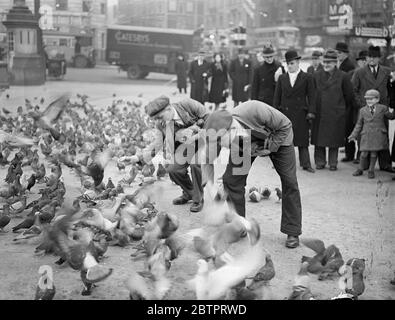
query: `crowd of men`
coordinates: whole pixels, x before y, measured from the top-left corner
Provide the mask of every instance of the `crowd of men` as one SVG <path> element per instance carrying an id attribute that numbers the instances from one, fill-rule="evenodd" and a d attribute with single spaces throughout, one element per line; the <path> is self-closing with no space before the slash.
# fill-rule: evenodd
<path id="1" fill-rule="evenodd" d="M 360 52 L 357 61 L 358 67 L 351 61 L 347 44 L 339 42 L 334 49 L 329 49 L 322 53 L 317 51 L 312 54 L 312 64 L 305 73 L 300 67 L 301 56 L 293 49 L 285 53 L 286 69 L 275 58 L 276 54 L 272 46 L 268 45 L 256 56 L 259 63 L 254 69 L 244 50 L 240 50 L 237 58 L 231 61 L 228 69 L 220 55 L 216 55 L 213 63 L 206 62 L 202 51 L 188 69 L 191 82 L 191 99 L 187 98 L 172 104 L 168 97 L 162 96 L 149 103 L 146 107 L 147 114 L 157 121 L 158 128 L 164 135 L 151 145 L 158 146 L 165 141 L 166 157 L 168 161 L 167 169 L 173 182 L 180 186 L 183 192 L 181 196 L 173 201 L 173 205 L 182 205 L 192 201 L 191 212 L 199 212 L 204 206 L 204 188 L 209 181 L 214 182 L 214 162 L 223 146 L 230 150 L 229 160 L 222 180 L 225 196 L 239 215 L 245 216 L 245 190 L 248 174 L 256 157 L 269 157 L 281 180 L 282 196 L 282 207 L 281 232 L 287 235 L 286 248 L 296 248 L 299 244 L 299 236 L 302 231 L 302 208 L 296 172 L 296 159 L 294 147 L 298 147 L 299 165 L 309 173 L 324 169 L 328 165 L 330 172 L 338 169 L 339 148 L 345 147 L 345 156 L 341 161 L 359 163 L 359 169 L 352 174 L 359 177 L 367 169 L 369 179 L 375 178 L 374 169 L 378 157 L 380 169 L 393 173 L 392 163 L 395 159 L 394 146 L 391 155 L 389 149 L 389 121 L 395 118 L 393 110 L 395 103 L 395 78 L 390 69 L 380 64 L 381 53 L 379 47 L 370 46 L 367 51 Z M 219 104 L 226 101 L 228 89 L 228 77 L 227 72 L 232 80 L 232 93 L 234 108 L 230 111 L 217 108 Z M 203 149 L 205 161 L 200 163 L 191 161 Z M 310 159 L 309 149 L 310 144 L 314 145 L 315 170 Z M 204 105 L 207 100 L 217 105 L 213 113 Z M 182 139 L 176 139 L 184 129 L 190 132 Z M 212 80 L 208 89 L 208 78 L 222 77 Z M 209 130 L 214 131 L 216 135 L 206 135 Z M 208 98 L 216 97 L 221 99 L 212 101 Z M 217 95 L 209 92 L 218 89 Z M 190 145 L 186 148 L 179 148 L 180 145 Z M 187 172 L 190 167 L 192 180 Z M 155 147 L 148 151 L 153 155 Z"/>

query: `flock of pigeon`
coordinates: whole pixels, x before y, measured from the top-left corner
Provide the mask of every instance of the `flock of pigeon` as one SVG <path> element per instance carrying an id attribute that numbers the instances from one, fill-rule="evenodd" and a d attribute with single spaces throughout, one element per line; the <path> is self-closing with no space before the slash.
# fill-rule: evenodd
<path id="1" fill-rule="evenodd" d="M 13 241 L 34 245 L 34 255 L 56 255 L 56 265 L 68 264 L 72 268 L 79 271 L 83 287 L 82 295 L 90 295 L 97 282 L 103 281 L 112 275 L 113 269 L 100 263 L 109 246 L 133 247 L 132 258 L 136 260 L 143 259 L 146 270 L 139 272 L 132 270 L 125 280 L 130 300 L 171 299 L 169 292 L 173 284 L 168 275 L 173 261 L 190 249 L 201 257 L 197 262 L 197 272 L 194 278 L 184 280 L 199 299 L 209 300 L 222 299 L 268 299 L 271 281 L 276 275 L 271 255 L 260 244 L 260 226 L 254 219 L 239 216 L 227 201 L 225 191 L 211 184 L 206 186 L 206 199 L 201 227 L 181 234 L 177 216 L 160 210 L 156 207 L 155 197 L 163 192 L 163 181 L 166 171 L 160 154 L 146 163 L 143 158 L 144 147 L 151 141 L 153 135 L 147 134 L 154 126 L 144 114 L 141 100 L 136 102 L 114 101 L 113 105 L 104 110 L 95 109 L 84 95 L 77 95 L 77 100 L 72 102 L 71 95 L 65 94 L 54 101 L 43 111 L 27 99 L 25 108 L 19 107 L 16 116 L 4 108 L 0 117 L 0 165 L 8 169 L 4 184 L 0 190 L 0 234 L 6 232 L 12 219 L 23 220 L 11 229 L 16 235 Z M 345 262 L 338 248 L 333 245 L 327 247 L 319 239 L 305 239 L 301 242 L 316 253 L 313 257 L 302 257 L 300 271 L 296 276 L 290 300 L 312 300 L 314 296 L 310 289 L 311 273 L 318 274 L 319 281 L 339 276 L 340 298 L 357 299 L 364 291 L 364 273 L 365 263 L 363 259 L 351 259 Z M 48 266 L 41 266 L 35 299 L 53 299 L 56 293 L 52 271 Z M 62 174 L 65 168 L 70 168 L 81 183 L 81 193 L 70 204 L 66 201 L 66 189 Z M 104 182 L 104 171 L 110 161 L 116 161 L 118 170 L 126 174 L 117 184 L 111 178 Z M 249 192 L 250 200 L 256 202 L 270 197 L 270 189 L 252 188 Z M 231 255 L 229 249 L 236 243 L 244 247 L 241 255 Z M 32 190 L 38 191 L 39 198 L 31 200 Z M 282 190 L 276 189 L 279 202 Z M 42 98 L 41 107 L 46 102 Z"/>

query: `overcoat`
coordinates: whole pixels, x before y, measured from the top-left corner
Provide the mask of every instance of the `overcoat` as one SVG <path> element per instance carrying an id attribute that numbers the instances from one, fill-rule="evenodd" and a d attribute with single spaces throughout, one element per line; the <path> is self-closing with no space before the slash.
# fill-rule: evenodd
<path id="1" fill-rule="evenodd" d="M 339 69 L 344 72 L 349 73 L 349 72 L 354 70 L 355 68 L 355 66 L 353 62 L 348 57 L 340 64 Z"/>
<path id="2" fill-rule="evenodd" d="M 312 65 L 308 67 L 307 72 L 307 73 L 312 74 L 321 70 L 323 70 L 323 67 L 321 63 L 318 66 L 316 71 L 315 71 L 313 66 Z"/>
<path id="3" fill-rule="evenodd" d="M 254 70 L 254 74 L 252 84 L 251 99 L 261 101 L 270 105 L 271 106 L 273 105 L 273 101 L 274 93 L 276 85 L 275 76 L 276 71 L 281 67 L 284 74 L 285 70 L 279 61 L 275 61 L 271 64 L 264 63 Z"/>
<path id="4" fill-rule="evenodd" d="M 211 84 L 209 96 L 209 102 L 216 103 L 222 103 L 226 101 L 226 97 L 223 93 L 225 89 L 228 89 L 228 69 L 226 63 L 221 63 L 222 69 L 217 67 L 215 63 L 211 63 L 210 68 Z"/>
<path id="5" fill-rule="evenodd" d="M 385 150 L 389 148 L 388 136 L 388 130 L 385 124 L 385 118 L 394 119 L 394 114 L 389 112 L 386 106 L 380 104 L 376 104 L 373 116 L 369 108 L 371 107 L 366 106 L 361 108 L 358 119 L 357 123 L 351 135 L 356 138 L 361 134 L 360 151 L 376 151 Z"/>
<path id="6" fill-rule="evenodd" d="M 291 86 L 289 74 L 287 73 L 280 76 L 277 83 L 275 92 L 273 106 L 279 110 L 291 120 L 293 128 L 294 138 L 294 145 L 300 147 L 309 147 L 309 131 L 310 127 L 309 122 L 305 119 L 308 113 L 316 114 L 315 101 L 315 87 L 313 75 L 303 72 L 301 69 L 296 79 L 294 86 Z"/>
<path id="7" fill-rule="evenodd" d="M 313 75 L 315 80 L 316 88 L 316 117 L 313 123 L 311 143 L 316 146 L 337 148 L 345 145 L 346 127 L 346 112 L 353 107 L 354 100 L 352 86 L 348 75 L 336 67 L 332 75 L 324 70 L 318 71 Z"/>
<path id="8" fill-rule="evenodd" d="M 190 98 L 196 100 L 203 104 L 208 100 L 208 78 L 209 68 L 210 64 L 207 61 L 203 60 L 203 63 L 199 66 L 197 61 L 193 61 L 190 66 L 189 76 L 191 83 L 191 91 Z"/>
<path id="9" fill-rule="evenodd" d="M 229 75 L 232 80 L 232 97 L 233 101 L 242 102 L 246 102 L 249 98 L 249 91 L 244 90 L 245 86 L 251 84 L 252 72 L 252 62 L 248 59 L 244 59 L 242 65 L 237 57 L 236 59 L 232 60 L 229 67 Z"/>

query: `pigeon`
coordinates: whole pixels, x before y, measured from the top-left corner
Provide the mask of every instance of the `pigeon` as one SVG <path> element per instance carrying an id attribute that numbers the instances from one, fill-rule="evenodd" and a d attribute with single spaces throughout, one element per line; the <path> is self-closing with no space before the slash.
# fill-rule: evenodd
<path id="1" fill-rule="evenodd" d="M 14 233 L 22 229 L 30 229 L 36 222 L 39 218 L 39 212 L 35 212 L 34 216 L 27 217 L 26 219 L 16 226 L 12 228 L 12 230 Z"/>
<path id="2" fill-rule="evenodd" d="M 298 273 L 295 278 L 292 292 L 288 299 L 289 300 L 315 300 L 311 292 L 310 288 L 310 284 L 311 280 L 308 274 L 308 264 L 307 262 L 303 262 Z"/>
<path id="3" fill-rule="evenodd" d="M 250 278 L 252 280 L 248 287 L 248 289 L 253 290 L 255 290 L 259 288 L 263 285 L 267 285 L 274 277 L 275 275 L 275 271 L 273 262 L 270 254 L 266 254 L 265 261 L 265 265 L 262 266 L 255 275 L 254 277 Z"/>
<path id="4" fill-rule="evenodd" d="M 249 193 L 249 197 L 252 202 L 260 202 L 262 199 L 262 194 L 257 191 L 251 191 L 253 192 Z"/>
<path id="5" fill-rule="evenodd" d="M 30 191 L 33 186 L 34 186 L 36 182 L 36 178 L 37 179 L 35 174 L 33 173 L 28 180 L 28 184 L 26 189 L 29 191 Z"/>
<path id="6" fill-rule="evenodd" d="M 0 213 L 0 233 L 5 233 L 4 228 L 5 227 L 10 223 L 11 219 L 9 213 L 9 206 L 8 204 L 4 204 L 3 207 L 3 211 L 4 212 Z"/>
<path id="7" fill-rule="evenodd" d="M 109 177 L 106 187 L 106 189 L 111 189 L 115 188 L 114 182 L 113 184 L 111 177 L 110 179 Z"/>
<path id="8" fill-rule="evenodd" d="M 270 189 L 266 187 L 261 193 L 264 200 L 266 200 L 270 198 L 271 193 Z"/>
<path id="9" fill-rule="evenodd" d="M 39 274 L 41 275 L 37 285 L 35 297 L 35 300 L 53 300 L 54 297 L 56 293 L 56 289 L 53 280 L 53 272 L 51 267 L 47 265 L 44 265 L 39 268 Z"/>
<path id="10" fill-rule="evenodd" d="M 318 274 L 318 280 L 324 280 L 331 276 L 338 275 L 339 268 L 344 264 L 344 261 L 341 254 L 339 250 L 335 245 L 331 245 L 327 248 L 325 248 L 324 242 L 318 239 L 303 239 L 302 242 L 305 246 L 316 252 L 316 254 L 314 257 L 310 257 L 302 256 L 302 262 L 308 262 L 308 272 Z"/>
<path id="11" fill-rule="evenodd" d="M 18 215 L 22 213 L 23 213 L 26 208 L 27 202 L 27 196 L 22 196 L 20 200 L 20 201 L 17 202 L 18 205 L 17 208 L 14 208 L 15 202 L 10 208 L 13 215 Z"/>
<path id="12" fill-rule="evenodd" d="M 341 267 L 339 271 L 341 277 L 339 280 L 339 287 L 342 293 L 345 293 L 351 296 L 353 300 L 358 300 L 358 297 L 363 294 L 365 287 L 364 280 L 365 260 L 363 259 L 353 258 L 355 259 L 349 259 L 346 264 Z"/>
<path id="13" fill-rule="evenodd" d="M 282 192 L 279 188 L 275 188 L 276 194 L 278 198 L 278 202 L 280 202 L 282 199 Z"/>
<path id="14" fill-rule="evenodd" d="M 132 269 L 131 273 L 126 282 L 126 285 L 129 292 L 129 296 L 130 300 L 150 300 L 154 299 L 154 296 L 152 292 L 152 288 L 150 288 L 148 284 L 146 279 L 133 270 Z"/>
<path id="15" fill-rule="evenodd" d="M 117 167 L 119 171 L 125 170 L 126 169 L 126 165 L 122 162 L 121 161 L 117 161 Z"/>

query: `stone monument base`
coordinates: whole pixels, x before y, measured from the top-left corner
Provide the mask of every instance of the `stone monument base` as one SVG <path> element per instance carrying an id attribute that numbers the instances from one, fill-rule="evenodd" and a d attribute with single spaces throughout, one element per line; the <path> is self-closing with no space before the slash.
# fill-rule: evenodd
<path id="1" fill-rule="evenodd" d="M 11 72 L 11 85 L 21 85 L 25 86 L 34 85 L 41 85 L 45 83 L 46 75 L 46 67 L 43 58 L 39 55 L 30 55 L 25 57 L 21 56 L 17 56 L 13 58 L 13 66 Z"/>

